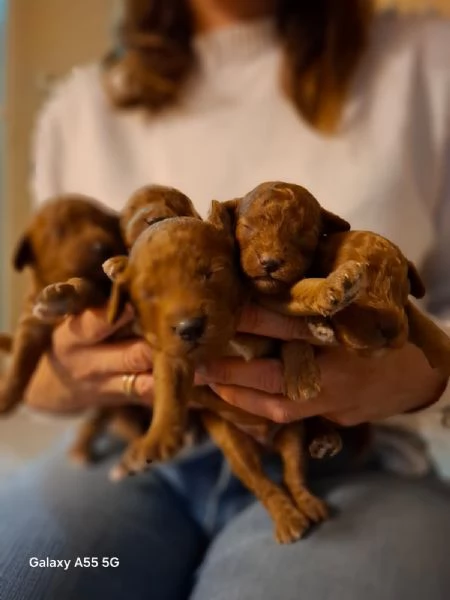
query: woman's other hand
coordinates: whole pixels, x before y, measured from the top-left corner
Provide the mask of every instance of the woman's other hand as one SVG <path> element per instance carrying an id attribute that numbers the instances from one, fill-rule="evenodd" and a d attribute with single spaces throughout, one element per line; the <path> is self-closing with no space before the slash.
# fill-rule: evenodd
<path id="1" fill-rule="evenodd" d="M 363 358 L 338 347 L 320 348 L 317 358 L 320 367 L 322 391 L 312 400 L 296 404 L 282 395 L 284 387 L 282 364 L 276 360 L 254 360 L 247 362 L 240 359 L 222 359 L 211 363 L 198 374 L 198 382 L 212 384 L 215 391 L 226 401 L 243 409 L 279 423 L 285 423 L 313 416 L 325 416 L 341 425 L 348 426 L 382 419 L 402 413 L 419 409 L 437 400 L 445 388 L 446 380 L 440 373 L 430 367 L 420 350 L 411 344 L 399 350 L 391 350 L 377 358 Z M 288 340 L 310 338 L 304 320 L 284 317 L 256 306 L 250 306 L 243 314 L 239 329 L 245 332 Z"/>

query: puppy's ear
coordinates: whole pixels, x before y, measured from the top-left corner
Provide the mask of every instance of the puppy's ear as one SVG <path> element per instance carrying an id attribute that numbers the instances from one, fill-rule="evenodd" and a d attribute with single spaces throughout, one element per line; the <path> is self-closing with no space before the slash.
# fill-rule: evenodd
<path id="1" fill-rule="evenodd" d="M 129 300 L 129 294 L 124 280 L 120 277 L 114 281 L 112 285 L 110 298 L 108 303 L 107 312 L 107 317 L 108 323 L 112 325 L 117 322 L 124 311 L 125 307 Z"/>
<path id="2" fill-rule="evenodd" d="M 221 202 L 214 200 L 212 201 L 210 211 L 208 217 L 208 221 L 218 229 L 226 234 L 229 238 L 234 239 L 236 220 L 236 214 L 239 201 L 238 199 L 225 202 Z"/>
<path id="3" fill-rule="evenodd" d="M 414 264 L 410 261 L 408 261 L 408 277 L 410 284 L 410 291 L 411 295 L 418 299 L 425 297 L 426 290 L 425 286 Z"/>
<path id="4" fill-rule="evenodd" d="M 111 258 L 104 262 L 102 266 L 103 270 L 110 280 L 114 282 L 122 275 L 124 274 L 128 265 L 128 256 L 116 256 Z"/>
<path id="5" fill-rule="evenodd" d="M 322 227 L 322 233 L 327 234 L 349 231 L 351 227 L 349 223 L 345 220 L 338 216 L 322 208 L 321 207 Z"/>
<path id="6" fill-rule="evenodd" d="M 25 234 L 20 240 L 14 252 L 13 257 L 13 264 L 14 268 L 18 271 L 22 271 L 25 266 L 34 264 L 34 255 L 29 235 Z"/>
<path id="7" fill-rule="evenodd" d="M 127 278 L 128 256 L 117 256 L 109 259 L 102 265 L 103 270 L 110 280 L 113 282 L 107 311 L 107 319 L 110 324 L 115 324 L 122 314 L 129 299 L 127 287 Z"/>

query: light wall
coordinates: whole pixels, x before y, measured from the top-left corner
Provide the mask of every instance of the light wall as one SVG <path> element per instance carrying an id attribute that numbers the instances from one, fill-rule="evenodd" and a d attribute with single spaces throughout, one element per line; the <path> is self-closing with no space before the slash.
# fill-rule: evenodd
<path id="1" fill-rule="evenodd" d="M 45 97 L 45 82 L 61 76 L 76 64 L 87 62 L 101 56 L 108 46 L 113 0 L 8 0 L 6 31 L 6 112 L 5 116 L 6 130 L 4 153 L 4 175 L 2 183 L 0 237 L 2 267 L 2 279 L 0 287 L 0 310 L 2 325 L 10 328 L 16 322 L 25 288 L 24 277 L 13 274 L 9 265 L 12 248 L 27 221 L 30 209 L 29 184 L 31 168 L 30 151 L 32 134 L 37 111 Z"/>

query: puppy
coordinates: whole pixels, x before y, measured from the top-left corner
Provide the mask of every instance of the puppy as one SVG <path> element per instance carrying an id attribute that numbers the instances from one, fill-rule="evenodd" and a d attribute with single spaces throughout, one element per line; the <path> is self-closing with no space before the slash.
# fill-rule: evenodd
<path id="1" fill-rule="evenodd" d="M 316 345 L 322 335 L 322 343 L 331 344 L 335 342 L 334 335 L 329 335 L 330 328 L 324 318 L 333 315 L 352 302 L 364 284 L 365 264 L 357 261 L 348 261 L 324 278 L 305 279 L 311 268 L 318 245 L 323 238 L 333 233 L 350 229 L 349 223 L 321 207 L 318 201 L 304 187 L 282 182 L 266 182 L 259 185 L 245 196 L 225 203 L 233 223 L 239 248 L 241 267 L 257 301 L 271 309 L 278 310 L 295 303 L 296 308 L 295 315 L 316 315 Z M 295 341 L 282 344 L 282 356 L 285 372 L 287 397 L 297 402 L 315 397 L 320 390 L 320 375 L 312 345 L 305 341 Z M 330 424 L 322 423 L 325 430 L 310 447 L 311 455 L 316 458 L 335 455 L 342 447 L 341 438 Z"/>
<path id="2" fill-rule="evenodd" d="M 105 303 L 109 295 L 111 284 L 103 272 L 102 264 L 108 257 L 124 251 L 118 216 L 106 210 L 93 199 L 77 195 L 66 195 L 48 201 L 34 216 L 27 230 L 20 240 L 14 256 L 14 267 L 20 272 L 27 266 L 31 272 L 31 287 L 14 337 L 1 336 L 2 349 L 12 352 L 10 366 L 3 379 L 0 394 L 0 411 L 6 413 L 20 402 L 42 356 L 50 349 L 53 329 L 60 320 L 58 312 L 62 307 L 58 303 L 64 296 L 65 286 L 71 290 L 70 306 L 63 309 L 74 315 L 86 306 L 99 306 Z M 85 462 L 90 456 L 90 449 L 94 436 L 94 422 L 97 430 L 106 426 L 110 412 L 100 410 L 90 421 L 83 425 L 70 453 L 75 462 Z M 53 282 L 68 282 L 58 285 L 54 300 L 54 310 L 48 310 L 45 303 L 36 302 L 43 289 Z M 122 431 L 140 427 L 136 423 L 143 422 L 141 411 L 137 420 L 136 412 L 129 408 L 122 411 L 123 420 Z M 115 421 L 120 420 L 116 412 Z"/>
<path id="3" fill-rule="evenodd" d="M 117 215 L 106 212 L 96 201 L 76 195 L 57 198 L 46 203 L 36 214 L 26 232 L 21 239 L 15 252 L 13 264 L 16 270 L 21 271 L 26 267 L 30 268 L 32 277 L 31 288 L 13 341 L 11 365 L 5 376 L 0 396 L 0 412 L 6 412 L 20 402 L 28 384 L 40 359 L 50 346 L 54 323 L 33 316 L 32 312 L 36 295 L 48 284 L 59 281 L 72 280 L 75 286 L 83 286 L 83 293 L 89 294 L 91 305 L 100 305 L 109 296 L 110 284 L 102 269 L 102 262 L 123 249 Z"/>
<path id="4" fill-rule="evenodd" d="M 153 419 L 147 434 L 130 446 L 120 467 L 127 472 L 138 472 L 154 460 L 164 460 L 173 456 L 181 448 L 188 404 L 200 406 L 203 425 L 224 453 L 236 475 L 264 504 L 274 520 L 277 540 L 284 543 L 298 539 L 305 531 L 310 520 L 319 521 L 326 517 L 326 509 L 322 501 L 312 495 L 305 485 L 301 423 L 277 428 L 265 420 L 225 404 L 208 387 L 193 389 L 194 372 L 196 365 L 227 352 L 228 344 L 234 334 L 243 297 L 245 293 L 235 250 L 235 243 L 229 216 L 221 203 L 213 203 L 209 223 L 190 217 L 165 220 L 148 227 L 139 237 L 127 257 L 113 259 L 104 267 L 109 273 L 112 261 L 116 278 L 110 302 L 110 321 L 115 322 L 126 302 L 131 302 L 137 312 L 141 332 L 154 351 L 154 394 Z M 261 462 L 262 449 L 254 439 L 239 429 L 239 425 L 246 427 L 253 426 L 266 444 L 271 439 L 270 447 L 281 455 L 285 469 L 285 480 L 290 496 L 264 474 Z"/>
<path id="5" fill-rule="evenodd" d="M 346 221 L 322 208 L 316 199 L 302 186 L 280 182 L 264 182 L 242 198 L 224 203 L 234 223 L 236 237 L 239 247 L 241 267 L 258 301 L 271 309 L 283 306 L 288 302 L 296 303 L 296 314 L 329 317 L 351 303 L 363 284 L 365 265 L 356 261 L 349 261 L 326 278 L 305 279 L 312 264 L 316 250 L 321 239 L 332 232 L 349 230 L 350 226 Z M 312 347 L 304 342 L 290 342 L 283 346 L 283 358 L 286 366 L 287 394 L 293 401 L 313 398 L 320 391 L 320 374 L 315 363 Z"/>
<path id="6" fill-rule="evenodd" d="M 412 303 L 408 296 L 423 298 L 425 294 L 425 287 L 414 265 L 407 259 L 396 245 L 378 234 L 365 231 L 353 231 L 344 233 L 337 233 L 324 238 L 319 245 L 312 271 L 318 277 L 325 276 L 349 261 L 362 262 L 366 264 L 366 285 L 360 292 L 354 302 L 331 317 L 338 342 L 350 350 L 368 356 L 372 356 L 391 348 L 400 348 L 409 340 L 421 349 L 432 367 L 440 369 L 445 375 L 450 376 L 450 338 Z M 295 305 L 287 307 L 287 313 L 296 314 Z"/>
<path id="7" fill-rule="evenodd" d="M 122 233 L 127 247 L 131 248 L 134 243 L 139 236 L 148 226 L 165 219 L 176 217 L 191 217 L 199 219 L 201 218 L 195 209 L 191 200 L 184 194 L 180 191 L 174 188 L 155 184 L 143 187 L 136 191 L 130 198 L 121 213 L 120 221 Z"/>

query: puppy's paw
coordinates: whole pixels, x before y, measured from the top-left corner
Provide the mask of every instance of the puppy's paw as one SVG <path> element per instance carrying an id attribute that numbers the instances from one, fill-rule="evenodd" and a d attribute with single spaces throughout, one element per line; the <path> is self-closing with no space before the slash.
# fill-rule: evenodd
<path id="1" fill-rule="evenodd" d="M 185 432 L 180 428 L 173 427 L 171 430 L 165 431 L 163 435 L 150 435 L 143 439 L 141 449 L 142 458 L 148 464 L 155 461 L 165 461 L 173 458 L 184 445 L 185 437 Z"/>
<path id="2" fill-rule="evenodd" d="M 117 257 L 112 257 L 105 261 L 102 266 L 103 270 L 106 275 L 111 281 L 115 281 L 119 275 L 123 272 L 124 268 L 124 256 L 115 256 Z"/>
<path id="3" fill-rule="evenodd" d="M 308 519 L 314 523 L 318 523 L 327 519 L 329 515 L 328 509 L 324 501 L 323 501 L 311 493 L 306 487 L 302 487 L 292 495 L 296 505 L 301 513 Z"/>
<path id="4" fill-rule="evenodd" d="M 143 445 L 146 437 L 144 435 L 130 444 L 127 448 L 120 461 L 111 471 L 109 476 L 112 481 L 119 481 L 126 477 L 126 476 L 141 472 L 147 469 L 149 465 L 147 463 L 143 449 Z"/>
<path id="5" fill-rule="evenodd" d="M 315 358 L 314 348 L 309 344 L 302 341 L 293 341 L 283 343 L 281 350 L 286 394 L 291 401 L 298 402 L 302 402 L 306 400 L 310 400 L 317 396 L 321 388 L 321 375 L 318 363 Z"/>
<path id="6" fill-rule="evenodd" d="M 75 287 L 69 283 L 57 283 L 48 286 L 40 292 L 33 307 L 33 315 L 37 318 L 43 321 L 49 321 L 60 318 L 73 312 L 77 297 L 77 293 Z"/>
<path id="7" fill-rule="evenodd" d="M 290 544 L 300 539 L 309 528 L 309 521 L 302 513 L 289 503 L 286 503 L 282 510 L 272 515 L 275 523 L 275 538 L 278 543 L 283 544 Z"/>
<path id="8" fill-rule="evenodd" d="M 163 461 L 174 457 L 184 444 L 184 432 L 180 429 L 175 429 L 170 432 L 165 432 L 163 436 L 149 434 L 141 437 L 130 444 L 124 454 L 119 464 L 111 471 L 110 478 L 115 481 L 118 481 L 126 476 L 147 470 L 151 464 L 156 461 Z"/>
<path id="9" fill-rule="evenodd" d="M 324 316 L 331 316 L 353 302 L 364 289 L 366 282 L 366 274 L 367 266 L 365 263 L 354 261 L 348 261 L 340 266 L 326 278 L 323 290 L 318 299 L 318 308 L 320 313 Z"/>
<path id="10" fill-rule="evenodd" d="M 328 345 L 336 344 L 337 342 L 334 330 L 331 324 L 325 319 L 321 317 L 308 317 L 307 321 L 307 325 L 310 332 L 316 341 L 321 344 Z"/>
<path id="11" fill-rule="evenodd" d="M 314 459 L 321 459 L 334 457 L 336 455 L 342 450 L 342 438 L 338 432 L 335 432 L 318 436 L 309 444 L 309 450 L 310 456 Z"/>
<path id="12" fill-rule="evenodd" d="M 302 371 L 300 376 L 297 374 L 292 374 L 285 378 L 286 394 L 289 399 L 294 402 L 302 402 L 314 399 L 319 393 L 321 389 L 321 380 L 319 368 L 313 368 L 308 372 Z"/>

